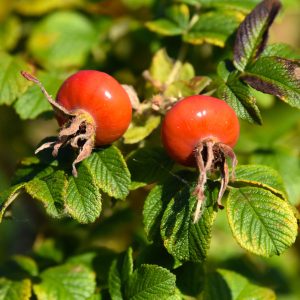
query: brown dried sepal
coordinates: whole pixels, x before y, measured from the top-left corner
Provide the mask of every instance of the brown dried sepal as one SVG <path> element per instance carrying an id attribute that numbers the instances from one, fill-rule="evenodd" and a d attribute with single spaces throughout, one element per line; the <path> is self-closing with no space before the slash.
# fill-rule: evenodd
<path id="1" fill-rule="evenodd" d="M 95 137 L 96 125 L 94 122 L 92 117 L 86 112 L 81 110 L 77 110 L 73 112 L 68 111 L 67 109 L 57 103 L 47 92 L 42 84 L 37 78 L 27 72 L 21 71 L 22 76 L 28 80 L 33 82 L 39 86 L 46 97 L 48 101 L 52 106 L 57 116 L 62 119 L 67 120 L 63 126 L 60 130 L 56 141 L 52 142 L 48 142 L 43 144 L 37 149 L 36 148 L 35 154 L 45 149 L 51 148 L 53 149 L 52 154 L 55 158 L 58 154 L 58 152 L 61 147 L 67 145 L 71 145 L 71 147 L 78 151 L 78 155 L 72 164 L 72 174 L 77 177 L 76 163 L 77 164 L 86 158 L 91 155 L 95 142 Z"/>
<path id="2" fill-rule="evenodd" d="M 230 177 L 229 172 L 228 166 L 227 159 L 230 158 L 232 162 L 232 180 L 234 180 L 234 173 L 237 162 L 236 156 L 234 152 L 231 147 L 225 144 L 215 141 L 211 139 L 205 139 L 198 143 L 195 149 L 195 156 L 197 164 L 198 169 L 200 174 L 198 180 L 197 185 L 194 192 L 197 197 L 197 202 L 196 209 L 194 213 L 194 223 L 198 222 L 201 216 L 203 211 L 203 207 L 205 200 L 205 185 L 207 181 L 208 173 L 219 171 L 221 178 L 221 184 L 218 196 L 217 203 L 219 208 L 223 208 L 221 201 L 225 191 L 228 185 Z"/>

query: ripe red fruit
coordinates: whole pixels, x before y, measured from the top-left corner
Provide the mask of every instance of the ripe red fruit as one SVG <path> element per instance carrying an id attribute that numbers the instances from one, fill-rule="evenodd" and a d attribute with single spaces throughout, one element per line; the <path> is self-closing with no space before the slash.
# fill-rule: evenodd
<path id="1" fill-rule="evenodd" d="M 120 138 L 126 131 L 131 121 L 132 111 L 131 103 L 128 95 L 122 86 L 112 77 L 105 73 L 94 70 L 82 70 L 67 78 L 60 88 L 57 95 L 57 101 L 54 101 L 41 84 L 36 78 L 26 72 L 22 72 L 23 76 L 39 85 L 48 100 L 52 105 L 59 123 L 62 127 L 58 136 L 58 140 L 55 142 L 46 143 L 36 150 L 36 152 L 49 147 L 53 147 L 53 155 L 56 156 L 60 147 L 69 143 L 74 148 L 79 149 L 79 153 L 76 159 L 73 163 L 73 173 L 76 177 L 77 171 L 75 165 L 90 155 L 94 146 L 98 146 L 110 144 Z"/>
<path id="2" fill-rule="evenodd" d="M 199 219 L 201 207 L 204 200 L 204 188 L 206 181 L 208 172 L 219 169 L 221 174 L 221 186 L 218 199 L 218 203 L 221 208 L 221 199 L 229 181 L 228 168 L 226 160 L 228 156 L 232 159 L 233 169 L 237 162 L 232 148 L 237 142 L 239 135 L 239 124 L 238 119 L 233 109 L 223 101 L 213 97 L 201 95 L 197 95 L 188 97 L 176 103 L 166 114 L 162 127 L 161 133 L 163 145 L 171 157 L 180 164 L 188 166 L 197 166 L 200 172 L 198 183 L 196 190 L 198 197 L 198 203 L 195 214 L 195 222 Z"/>

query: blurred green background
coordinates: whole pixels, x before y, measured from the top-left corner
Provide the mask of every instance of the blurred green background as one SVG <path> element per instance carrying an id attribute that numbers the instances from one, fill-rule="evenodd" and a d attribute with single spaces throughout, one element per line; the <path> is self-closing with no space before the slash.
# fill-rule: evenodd
<path id="1" fill-rule="evenodd" d="M 159 16 L 171 1 L 141 0 L 106 0 L 102 1 L 72 0 L 61 1 L 57 0 L 0 0 L 0 50 L 19 56 L 31 63 L 33 68 L 37 66 L 43 69 L 54 78 L 49 88 L 53 94 L 64 78 L 75 70 L 91 68 L 107 72 L 115 76 L 120 82 L 134 85 L 142 95 L 144 82 L 141 73 L 150 66 L 152 56 L 160 47 L 166 47 L 171 56 L 176 57 L 180 42 L 178 38 L 161 38 L 144 27 L 144 22 Z M 61 261 L 71 253 L 90 247 L 104 247 L 114 251 L 125 250 L 132 242 L 135 247 L 146 243 L 141 222 L 141 212 L 146 190 L 138 190 L 131 195 L 128 203 L 118 205 L 118 213 L 111 217 L 111 208 L 107 203 L 104 213 L 103 221 L 87 226 L 78 225 L 68 220 L 59 221 L 48 218 L 39 204 L 24 196 L 14 204 L 11 217 L 0 224 L 0 264 L 10 256 L 16 254 L 38 253 L 42 258 L 44 250 L 51 249 L 54 259 Z M 280 172 L 286 185 L 290 200 L 300 210 L 300 112 L 282 103 L 270 96 L 256 92 L 264 123 L 262 127 L 242 122 L 241 137 L 236 149 L 240 163 L 262 163 L 272 166 Z M 238 246 L 231 236 L 224 212 L 219 212 L 214 230 L 211 248 L 208 257 L 208 264 L 212 267 L 223 267 L 238 271 L 259 284 L 271 287 L 281 300 L 300 300 L 300 238 L 294 246 L 279 257 L 265 259 L 249 254 Z M 20 106 L 25 107 L 33 95 L 28 95 L 11 106 L 0 105 L 0 191 L 9 186 L 18 162 L 24 157 L 32 155 L 39 141 L 47 136 L 55 135 L 58 127 L 47 104 L 38 108 L 42 116 L 33 120 L 26 120 L 26 113 L 21 113 Z M 271 29 L 270 42 L 283 42 L 289 44 L 299 51 L 300 41 L 300 1 L 294 0 L 283 1 L 284 9 Z M 214 74 L 216 65 L 223 50 L 209 45 L 190 47 L 187 59 L 194 65 L 198 74 L 209 75 Z"/>

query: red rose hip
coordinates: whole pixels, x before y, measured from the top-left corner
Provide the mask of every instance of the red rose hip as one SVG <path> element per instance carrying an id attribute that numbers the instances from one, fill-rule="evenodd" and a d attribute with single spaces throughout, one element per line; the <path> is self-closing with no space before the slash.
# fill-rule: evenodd
<path id="1" fill-rule="evenodd" d="M 110 144 L 120 138 L 125 132 L 131 122 L 132 108 L 130 100 L 128 95 L 122 86 L 112 77 L 105 73 L 94 70 L 82 70 L 67 78 L 60 88 L 57 95 L 57 101 L 54 101 L 41 84 L 35 77 L 25 72 L 21 72 L 25 78 L 39 85 L 46 97 L 53 107 L 57 120 L 62 127 L 59 133 L 57 141 L 44 144 L 36 150 L 36 153 L 46 148 L 53 147 L 52 155 L 56 156 L 61 146 L 69 144 L 75 149 L 79 149 L 79 153 L 73 164 L 73 175 L 77 176 L 75 165 L 90 155 L 94 146 L 98 146 Z"/>
<path id="2" fill-rule="evenodd" d="M 228 166 L 226 161 L 226 157 L 231 157 L 234 170 L 237 161 L 232 148 L 237 142 L 239 135 L 239 124 L 238 119 L 233 109 L 223 101 L 213 97 L 201 95 L 195 95 L 183 99 L 176 103 L 167 113 L 163 122 L 161 134 L 164 147 L 171 157 L 180 164 L 188 166 L 196 166 L 199 170 L 200 174 L 196 191 L 198 198 L 198 204 L 195 213 L 194 222 L 198 220 L 201 214 L 201 207 L 204 200 L 204 188 L 207 178 L 207 173 L 219 169 L 221 176 L 221 186 L 218 198 L 218 203 L 221 208 L 221 200 L 229 181 Z"/>

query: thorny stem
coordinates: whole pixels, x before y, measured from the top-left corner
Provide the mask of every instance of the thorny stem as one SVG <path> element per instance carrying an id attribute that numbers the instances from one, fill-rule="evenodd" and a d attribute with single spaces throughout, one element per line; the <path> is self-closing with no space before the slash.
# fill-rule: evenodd
<path id="1" fill-rule="evenodd" d="M 60 131 L 57 140 L 53 142 L 49 142 L 45 143 L 35 150 L 35 154 L 45 149 L 52 148 L 52 155 L 57 157 L 58 152 L 61 147 L 69 144 L 74 148 L 79 150 L 78 155 L 72 164 L 72 174 L 77 177 L 76 163 L 77 164 L 89 156 L 90 156 L 95 143 L 95 137 L 96 125 L 92 117 L 86 112 L 81 110 L 77 110 L 73 112 L 70 112 L 65 108 L 56 102 L 48 93 L 42 84 L 37 78 L 30 74 L 24 71 L 21 71 L 22 76 L 38 85 L 45 96 L 54 109 L 56 114 L 66 120 L 67 120 Z"/>
<path id="2" fill-rule="evenodd" d="M 203 208 L 205 201 L 205 185 L 207 181 L 207 173 L 212 172 L 216 170 L 220 170 L 221 179 L 221 183 L 217 201 L 219 208 L 223 208 L 221 200 L 225 192 L 229 182 L 229 173 L 227 161 L 226 160 L 228 156 L 232 162 L 232 180 L 234 180 L 234 171 L 237 164 L 237 160 L 234 152 L 231 147 L 222 143 L 213 141 L 212 139 L 205 139 L 200 142 L 196 147 L 195 152 L 195 156 L 198 169 L 200 174 L 198 180 L 197 185 L 194 192 L 197 197 L 197 203 L 196 208 L 194 214 L 194 218 L 193 222 L 197 223 L 201 216 L 203 212 Z"/>

